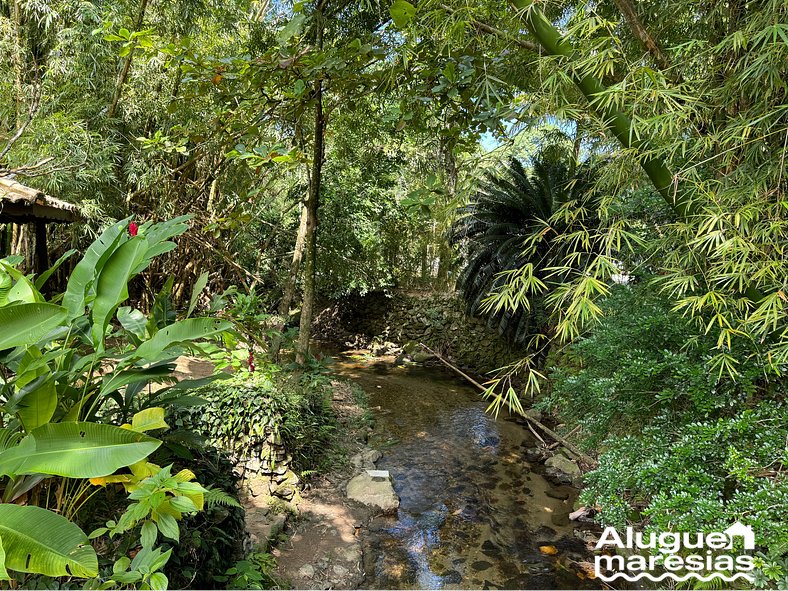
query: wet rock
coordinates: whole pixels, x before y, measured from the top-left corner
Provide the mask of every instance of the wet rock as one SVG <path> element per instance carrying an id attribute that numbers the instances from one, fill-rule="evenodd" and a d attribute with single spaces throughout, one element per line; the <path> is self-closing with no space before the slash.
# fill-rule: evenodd
<path id="1" fill-rule="evenodd" d="M 366 449 L 351 457 L 350 462 L 357 469 L 375 469 L 375 463 L 379 460 L 382 455 L 380 451 L 373 449 Z"/>
<path id="2" fill-rule="evenodd" d="M 303 578 L 308 579 L 312 579 L 315 574 L 315 570 L 313 566 L 309 564 L 304 564 L 298 571 L 298 575 Z"/>
<path id="3" fill-rule="evenodd" d="M 389 474 L 385 471 L 378 471 L 368 470 L 353 478 L 347 485 L 347 497 L 366 505 L 376 507 L 386 512 L 393 512 L 397 510 L 400 501 L 393 488 Z M 376 473 L 385 473 L 385 477 L 376 475 Z"/>
<path id="4" fill-rule="evenodd" d="M 491 541 L 487 540 L 482 545 L 481 551 L 485 555 L 489 557 L 495 558 L 499 558 L 501 555 L 501 550 L 492 543 Z"/>
<path id="5" fill-rule="evenodd" d="M 545 466 L 549 468 L 553 468 L 556 470 L 568 475 L 573 478 L 581 476 L 582 473 L 580 469 L 574 461 L 570 460 L 561 454 L 556 454 L 545 461 Z"/>
<path id="6" fill-rule="evenodd" d="M 421 351 L 416 351 L 411 356 L 414 362 L 419 363 L 423 363 L 435 359 L 434 355 Z"/>
<path id="7" fill-rule="evenodd" d="M 535 587 L 533 584 L 532 578 L 526 574 L 521 574 L 508 580 L 503 583 L 503 589 L 524 589 L 533 588 L 531 589 L 550 588 L 541 586 Z"/>
<path id="8" fill-rule="evenodd" d="M 562 552 L 567 553 L 577 553 L 582 555 L 585 551 L 585 546 L 582 541 L 574 537 L 565 537 L 555 542 L 555 546 Z"/>
<path id="9" fill-rule="evenodd" d="M 551 522 L 555 525 L 561 527 L 568 525 L 570 523 L 569 516 L 563 513 L 555 513 L 551 515 Z"/>
<path id="10" fill-rule="evenodd" d="M 536 531 L 535 536 L 541 539 L 551 539 L 558 534 L 554 529 L 548 526 L 543 525 Z"/>
<path id="11" fill-rule="evenodd" d="M 582 472 L 575 462 L 560 454 L 558 454 L 546 460 L 545 465 L 547 469 L 544 477 L 553 484 L 579 486 L 582 482 Z"/>
<path id="12" fill-rule="evenodd" d="M 543 461 L 545 457 L 545 453 L 542 449 L 535 447 L 527 447 L 523 452 L 523 457 L 527 462 L 534 463 L 538 463 Z"/>
<path id="13" fill-rule="evenodd" d="M 558 500 L 562 500 L 560 501 L 566 500 L 570 497 L 570 493 L 563 490 L 547 489 L 545 492 L 546 496 Z"/>
<path id="14" fill-rule="evenodd" d="M 584 531 L 580 529 L 576 529 L 574 532 L 575 537 L 579 538 L 585 545 L 595 546 L 598 541 L 598 536 L 592 532 L 588 531 Z"/>
<path id="15" fill-rule="evenodd" d="M 479 561 L 473 562 L 470 567 L 476 571 L 481 571 L 489 569 L 492 565 L 492 563 L 485 561 L 481 560 L 483 561 Z"/>
<path id="16" fill-rule="evenodd" d="M 459 584 L 462 580 L 462 576 L 459 572 L 455 570 L 451 570 L 443 576 L 443 582 L 446 584 Z"/>

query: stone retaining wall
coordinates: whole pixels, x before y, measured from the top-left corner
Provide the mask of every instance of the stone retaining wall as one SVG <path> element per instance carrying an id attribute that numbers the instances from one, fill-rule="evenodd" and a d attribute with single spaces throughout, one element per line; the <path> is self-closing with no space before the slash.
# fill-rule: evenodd
<path id="1" fill-rule="evenodd" d="M 325 339 L 343 343 L 369 346 L 376 343 L 392 342 L 405 348 L 409 353 L 420 350 L 417 346 L 420 341 L 462 366 L 483 373 L 493 370 L 522 357 L 522 351 L 503 340 L 494 328 L 489 327 L 485 320 L 465 315 L 465 305 L 456 294 L 434 293 L 403 293 L 387 294 L 377 292 L 366 295 L 350 297 L 326 307 L 316 321 L 316 335 Z"/>

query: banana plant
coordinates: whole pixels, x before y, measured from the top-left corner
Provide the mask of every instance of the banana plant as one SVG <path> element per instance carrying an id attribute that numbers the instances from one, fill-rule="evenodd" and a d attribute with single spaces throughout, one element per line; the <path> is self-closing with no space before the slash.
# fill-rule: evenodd
<path id="1" fill-rule="evenodd" d="M 128 284 L 149 266 L 154 258 L 177 247 L 171 239 L 188 230 L 188 216 L 164 222 L 135 225 L 128 218 L 110 226 L 90 245 L 70 276 L 65 293 L 47 300 L 39 290 L 52 270 L 36 278 L 17 271 L 17 258 L 0 259 L 0 421 L 0 580 L 10 578 L 9 571 L 57 576 L 94 577 L 99 573 L 96 552 L 79 526 L 60 514 L 35 504 L 35 499 L 50 497 L 33 493 L 50 488 L 61 479 L 106 479 L 131 466 L 141 466 L 161 442 L 145 432 L 166 427 L 160 405 L 176 402 L 193 383 L 176 383 L 172 375 L 176 358 L 186 350 L 200 351 L 202 341 L 219 337 L 231 329 L 231 323 L 213 318 L 189 318 L 194 307 L 182 319 L 151 317 L 123 304 L 129 297 Z M 148 385 L 165 385 L 154 394 L 144 394 Z"/>

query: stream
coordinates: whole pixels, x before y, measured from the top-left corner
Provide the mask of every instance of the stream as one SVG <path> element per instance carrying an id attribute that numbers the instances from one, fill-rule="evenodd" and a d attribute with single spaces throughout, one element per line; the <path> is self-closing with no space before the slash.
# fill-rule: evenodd
<path id="1" fill-rule="evenodd" d="M 575 488 L 550 484 L 524 458 L 525 449 L 534 445 L 533 435 L 512 419 L 487 414 L 479 392 L 440 368 L 413 365 L 395 366 L 392 358 L 365 359 L 361 356 L 338 356 L 335 366 L 337 373 L 359 384 L 367 392 L 376 423 L 368 444 L 383 453 L 376 467 L 390 471 L 401 504 L 396 516 L 375 517 L 363 539 L 365 580 L 362 588 L 481 589 L 560 589 L 599 588 L 597 582 L 579 577 L 570 565 L 589 560 L 584 542 L 573 534 L 577 525 L 568 519 L 578 492 Z M 539 550 L 547 545 L 551 555 Z"/>

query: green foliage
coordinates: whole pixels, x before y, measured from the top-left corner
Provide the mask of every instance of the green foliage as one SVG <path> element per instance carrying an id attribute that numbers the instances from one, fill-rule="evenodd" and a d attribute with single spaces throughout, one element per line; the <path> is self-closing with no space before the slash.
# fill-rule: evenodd
<path id="1" fill-rule="evenodd" d="M 276 567 L 276 560 L 271 554 L 263 552 L 254 552 L 228 569 L 223 576 L 217 576 L 216 580 L 225 584 L 225 589 L 270 589 L 279 587 L 279 583 L 272 574 Z"/>
<path id="2" fill-rule="evenodd" d="M 617 286 L 604 304 L 605 318 L 591 334 L 567 348 L 551 375 L 553 390 L 540 404 L 565 418 L 568 430 L 579 425 L 584 446 L 601 450 L 598 467 L 586 475 L 586 488 L 581 495 L 584 503 L 599 507 L 602 523 L 621 527 L 633 523 L 649 531 L 721 531 L 738 519 L 753 527 L 759 547 L 776 560 L 788 552 L 781 508 L 788 499 L 788 484 L 777 468 L 786 461 L 787 413 L 782 386 L 769 384 L 758 369 L 736 380 L 713 370 L 714 338 L 698 332 L 691 321 L 670 310 L 669 304 L 647 283 L 634 286 Z"/>
<path id="3" fill-rule="evenodd" d="M 138 236 L 130 236 L 126 219 L 106 229 L 76 266 L 64 295 L 56 297 L 63 305 L 47 303 L 32 279 L 19 273 L 8 260 L 1 261 L 0 276 L 7 287 L 0 310 L 22 322 L 21 329 L 11 322 L 0 353 L 0 400 L 4 426 L 0 431 L 0 490 L 9 529 L 0 533 L 4 558 L 3 569 L 52 576 L 94 577 L 98 574 L 96 554 L 79 527 L 70 521 L 89 498 L 87 477 L 93 484 L 124 483 L 134 500 L 118 523 L 108 528 L 113 536 L 141 526 L 143 546 L 150 551 L 129 564 L 117 564 L 117 576 L 155 588 L 166 588 L 166 578 L 155 571 L 166 563 L 169 554 L 152 549 L 158 533 L 177 541 L 181 515 L 202 509 L 202 489 L 187 473 L 171 477 L 167 468 L 152 470 L 146 460 L 162 443 L 145 432 L 167 429 L 163 409 L 155 405 L 158 399 L 174 404 L 180 396 L 175 385 L 141 399 L 138 395 L 147 384 L 171 380 L 172 361 L 183 349 L 196 346 L 196 341 L 218 334 L 231 325 L 210 319 L 189 319 L 189 331 L 151 326 L 131 332 L 110 325 L 110 319 L 128 296 L 128 283 L 149 265 L 156 255 L 169 248 L 168 239 L 186 230 L 183 217 L 170 222 L 142 224 Z M 63 488 L 55 495 L 49 495 L 58 483 L 53 477 L 63 477 Z M 47 542 L 54 529 L 61 533 Z M 128 467 L 132 473 L 116 473 Z M 27 507 L 8 504 L 26 502 Z"/>
<path id="4" fill-rule="evenodd" d="M 165 438 L 161 450 L 154 456 L 155 460 L 164 463 L 176 457 L 176 462 L 186 464 L 205 489 L 203 510 L 198 513 L 186 516 L 180 523 L 180 537 L 178 545 L 170 544 L 172 553 L 165 569 L 171 588 L 214 589 L 222 586 L 216 584 L 214 576 L 224 574 L 241 554 L 246 534 L 244 511 L 238 502 L 239 477 L 226 453 L 198 442 L 185 441 L 181 436 L 183 432 L 176 431 Z"/>
<path id="5" fill-rule="evenodd" d="M 89 577 L 95 575 L 98 569 L 96 554 L 88 544 L 87 536 L 77 526 L 63 517 L 39 507 L 31 506 L 24 507 L 10 504 L 0 504 L 0 539 L 3 545 L 2 564 L 3 578 L 8 580 L 7 568 L 13 571 L 39 573 L 54 576 L 69 574 L 79 577 Z M 30 536 L 31 532 L 47 533 L 44 535 Z"/>
<path id="6" fill-rule="evenodd" d="M 670 309 L 670 304 L 654 290 L 649 281 L 634 286 L 624 285 L 614 287 L 603 308 L 605 316 L 600 325 L 586 337 L 577 341 L 559 358 L 559 365 L 550 375 L 553 386 L 550 396 L 541 401 L 543 406 L 581 425 L 589 448 L 597 447 L 608 434 L 628 435 L 638 433 L 642 426 L 659 417 L 661 421 L 681 423 L 688 417 L 702 420 L 736 408 L 752 399 L 759 387 L 763 374 L 754 368 L 738 381 L 722 378 L 714 370 L 712 359 L 713 339 L 697 332 L 692 322 Z"/>
<path id="7" fill-rule="evenodd" d="M 280 367 L 269 364 L 260 364 L 253 373 L 241 372 L 233 378 L 212 384 L 195 391 L 207 403 L 195 408 L 178 409 L 172 423 L 179 428 L 194 431 L 216 446 L 241 456 L 255 448 L 260 448 L 271 438 L 281 441 L 294 459 L 298 468 L 306 470 L 317 466 L 328 457 L 330 439 L 335 428 L 328 380 L 318 373 L 306 372 L 300 378 L 282 375 Z"/>
<path id="8" fill-rule="evenodd" d="M 468 305 L 469 312 L 476 314 L 486 312 L 492 325 L 515 342 L 522 343 L 534 335 L 548 330 L 548 321 L 542 298 L 549 285 L 561 277 L 554 268 L 562 259 L 562 248 L 554 245 L 555 237 L 568 229 L 561 224 L 545 225 L 560 208 L 581 208 L 593 206 L 586 194 L 592 181 L 593 169 L 588 163 L 576 168 L 562 162 L 538 157 L 532 161 L 530 171 L 519 160 L 512 158 L 503 172 L 487 173 L 486 179 L 469 204 L 460 210 L 460 216 L 452 228 L 451 242 L 462 246 L 464 265 L 456 284 Z M 529 276 L 530 285 L 524 285 L 517 301 L 504 306 L 493 307 L 483 305 L 488 296 L 506 285 L 511 273 L 526 265 L 536 269 Z"/>

